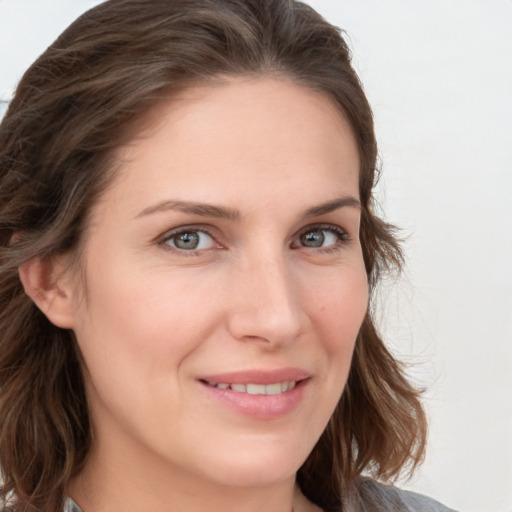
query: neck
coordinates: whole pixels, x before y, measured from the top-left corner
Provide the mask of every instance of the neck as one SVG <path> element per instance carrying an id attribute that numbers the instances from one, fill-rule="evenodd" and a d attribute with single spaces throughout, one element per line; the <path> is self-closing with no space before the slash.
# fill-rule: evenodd
<path id="1" fill-rule="evenodd" d="M 229 486 L 209 480 L 153 459 L 143 463 L 139 457 L 136 464 L 122 458 L 97 456 L 106 453 L 102 448 L 92 452 L 83 471 L 74 478 L 68 489 L 69 494 L 84 512 L 103 512 L 113 510 L 123 510 L 123 512 L 140 512 L 140 510 L 157 510 L 161 512 L 196 512 L 200 510 L 211 512 L 259 512 L 263 509 L 267 512 L 302 512 L 307 509 L 299 503 L 305 499 L 296 488 L 294 475 L 281 481 L 254 485 Z"/>

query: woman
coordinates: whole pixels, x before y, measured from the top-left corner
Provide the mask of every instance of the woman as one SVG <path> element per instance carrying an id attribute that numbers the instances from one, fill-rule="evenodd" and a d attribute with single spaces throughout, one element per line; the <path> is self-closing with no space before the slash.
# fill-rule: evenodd
<path id="1" fill-rule="evenodd" d="M 4 476 L 3 499 L 14 511 L 251 511 L 448 510 L 432 500 L 379 484 L 420 463 L 424 452 L 426 426 L 417 391 L 409 385 L 398 362 L 387 351 L 372 322 L 371 295 L 382 273 L 400 267 L 401 253 L 390 227 L 376 217 L 372 207 L 372 188 L 376 180 L 376 146 L 371 112 L 340 33 L 306 5 L 288 0 L 111 0 L 89 11 L 66 30 L 25 74 L 0 128 L 1 303 L 0 308 L 0 459 Z"/>

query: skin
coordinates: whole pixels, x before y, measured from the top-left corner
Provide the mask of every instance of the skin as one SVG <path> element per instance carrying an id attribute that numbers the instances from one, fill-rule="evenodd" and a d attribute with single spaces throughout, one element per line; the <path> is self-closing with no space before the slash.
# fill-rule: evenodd
<path id="1" fill-rule="evenodd" d="M 61 272 L 59 299 L 53 304 L 55 322 L 74 330 L 84 358 L 87 391 L 95 435 L 93 449 L 84 470 L 70 483 L 69 494 L 88 512 L 157 510 L 166 512 L 239 511 L 300 512 L 318 510 L 295 489 L 295 474 L 323 431 L 346 384 L 356 337 L 367 308 L 367 282 L 359 239 L 358 150 L 349 125 L 328 98 L 281 78 L 236 78 L 214 85 L 194 87 L 148 114 L 145 132 L 117 152 L 122 169 L 91 213 L 91 223 L 82 245 L 82 269 Z M 285 367 L 301 368 L 310 374 L 299 405 L 280 417 L 264 420 L 243 414 L 212 398 L 198 378 L 205 375 L 258 369 L 273 370 Z M 237 213 L 230 218 L 173 208 L 167 201 L 213 204 Z M 201 240 L 197 250 L 177 248 L 176 231 L 183 227 Z M 350 203 L 327 212 L 305 211 L 347 196 Z M 306 235 L 313 230 L 325 238 L 320 246 L 311 246 Z"/>

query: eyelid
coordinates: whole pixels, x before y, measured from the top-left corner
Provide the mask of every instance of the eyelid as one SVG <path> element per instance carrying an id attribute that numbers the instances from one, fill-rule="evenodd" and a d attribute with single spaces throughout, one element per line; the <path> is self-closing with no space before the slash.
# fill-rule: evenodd
<path id="1" fill-rule="evenodd" d="M 215 233 L 215 229 L 208 225 L 200 224 L 191 224 L 187 225 L 182 225 L 166 231 L 155 239 L 154 242 L 168 250 L 184 256 L 196 256 L 200 254 L 216 248 L 221 249 L 226 247 L 218 240 L 219 236 Z M 297 231 L 292 240 L 291 249 L 310 249 L 319 252 L 325 252 L 334 251 L 342 248 L 344 244 L 351 241 L 352 237 L 347 230 L 337 224 L 323 223 L 309 224 Z M 194 249 L 186 250 L 175 247 L 166 243 L 175 236 L 187 232 L 200 232 L 210 236 L 218 246 L 211 249 Z M 338 243 L 325 247 L 320 247 L 316 248 L 304 246 L 297 243 L 297 240 L 305 233 L 313 230 L 325 230 L 335 234 L 338 238 Z"/>
<path id="2" fill-rule="evenodd" d="M 192 225 L 183 225 L 169 230 L 156 238 L 154 242 L 161 246 L 166 246 L 166 250 L 174 251 L 180 254 L 187 255 L 194 255 L 211 249 L 185 250 L 167 244 L 167 242 L 181 233 L 192 232 L 197 232 L 207 234 L 220 248 L 224 246 L 218 241 L 218 237 L 213 233 L 213 229 L 207 225 L 190 224 Z"/>
<path id="3" fill-rule="evenodd" d="M 323 223 L 318 223 L 309 225 L 303 228 L 296 233 L 293 239 L 292 246 L 294 248 L 299 248 L 312 249 L 316 251 L 322 251 L 332 250 L 338 248 L 343 244 L 351 241 L 352 238 L 348 231 L 340 226 L 335 224 Z M 314 248 L 310 248 L 305 246 L 299 245 L 294 245 L 295 241 L 301 236 L 309 231 L 313 230 L 324 230 L 329 231 L 337 236 L 340 242 L 333 246 Z"/>

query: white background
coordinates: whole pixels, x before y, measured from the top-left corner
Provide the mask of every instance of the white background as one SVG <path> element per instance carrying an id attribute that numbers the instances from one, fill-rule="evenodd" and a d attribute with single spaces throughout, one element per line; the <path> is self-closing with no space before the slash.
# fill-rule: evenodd
<path id="1" fill-rule="evenodd" d="M 391 346 L 406 361 L 414 364 L 410 374 L 427 389 L 425 400 L 431 422 L 429 452 L 425 463 L 412 480 L 401 485 L 433 496 L 452 507 L 464 512 L 512 512 L 512 61 L 512 0 L 309 0 L 329 20 L 345 30 L 354 54 L 354 62 L 374 109 L 382 163 L 383 175 L 378 192 L 387 219 L 403 228 L 408 265 L 402 281 L 383 290 L 382 327 Z M 0 97 L 7 100 L 22 72 L 80 12 L 99 2 L 92 0 L 0 0 Z"/>

